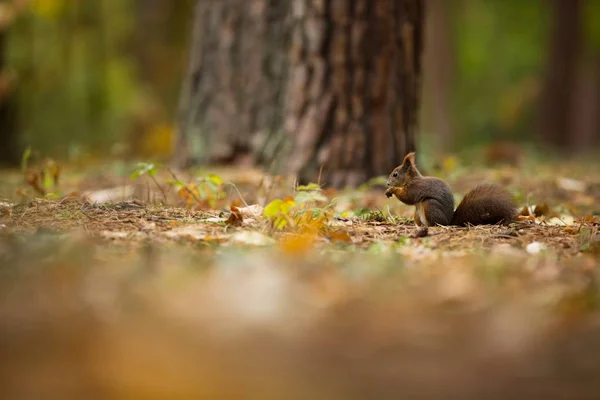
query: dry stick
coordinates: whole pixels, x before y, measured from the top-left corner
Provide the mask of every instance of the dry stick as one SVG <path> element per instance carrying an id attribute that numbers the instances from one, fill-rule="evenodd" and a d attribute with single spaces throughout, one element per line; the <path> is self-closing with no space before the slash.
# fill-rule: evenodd
<path id="1" fill-rule="evenodd" d="M 147 203 L 150 204 L 151 204 L 150 199 L 150 191 L 149 184 L 146 180 L 147 192 Z"/>
<path id="2" fill-rule="evenodd" d="M 156 179 L 153 175 L 150 175 L 151 179 L 153 180 L 155 184 L 159 189 L 162 194 L 164 201 L 165 206 L 167 203 L 167 197 L 165 192 L 161 185 L 160 185 Z"/>
<path id="3" fill-rule="evenodd" d="M 230 182 L 226 182 L 227 185 L 231 185 L 236 191 L 238 195 L 239 196 L 241 201 L 243 202 L 246 207 L 248 207 L 248 205 L 241 194 L 237 187 L 234 183 Z"/>
<path id="4" fill-rule="evenodd" d="M 195 199 L 197 203 L 201 203 L 201 201 L 194 192 L 190 190 L 187 186 L 188 185 L 184 185 L 185 190 Z M 179 182 L 180 181 L 170 168 L 168 168 L 168 171 L 174 180 Z"/>
<path id="5" fill-rule="evenodd" d="M 325 164 L 321 164 L 318 177 L 317 184 L 320 188 L 321 187 L 321 183 L 322 173 L 324 165 Z"/>

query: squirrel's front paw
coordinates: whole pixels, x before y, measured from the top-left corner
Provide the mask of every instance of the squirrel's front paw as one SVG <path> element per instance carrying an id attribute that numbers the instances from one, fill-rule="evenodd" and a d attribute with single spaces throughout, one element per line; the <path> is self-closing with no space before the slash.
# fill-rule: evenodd
<path id="1" fill-rule="evenodd" d="M 390 187 L 385 191 L 385 195 L 389 198 L 393 196 L 394 194 L 395 189 L 394 187 Z"/>

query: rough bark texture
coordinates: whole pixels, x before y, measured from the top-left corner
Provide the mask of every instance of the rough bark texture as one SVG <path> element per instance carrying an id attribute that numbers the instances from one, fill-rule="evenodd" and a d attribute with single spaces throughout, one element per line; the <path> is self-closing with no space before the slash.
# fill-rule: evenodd
<path id="1" fill-rule="evenodd" d="M 571 139 L 573 150 L 582 151 L 593 149 L 597 149 L 600 144 L 600 102 L 600 54 L 589 53 L 583 59 L 578 69 L 574 100 L 574 110 Z"/>
<path id="2" fill-rule="evenodd" d="M 289 2 L 276 0 L 234 0 L 208 1 L 198 0 L 195 11 L 195 20 L 190 63 L 182 91 L 179 124 L 180 130 L 175 147 L 177 164 L 184 165 L 191 161 L 208 162 L 230 162 L 249 154 L 255 154 L 257 159 L 262 158 L 251 151 L 254 145 L 264 151 L 269 149 L 268 139 L 275 138 L 273 134 L 281 125 L 282 99 L 287 71 L 287 45 Z"/>
<path id="3" fill-rule="evenodd" d="M 576 78 L 582 43 L 582 0 L 553 0 L 554 14 L 553 28 L 550 37 L 550 45 L 545 84 L 542 94 L 542 106 L 540 118 L 541 137 L 547 145 L 562 151 L 572 149 L 574 144 L 570 130 L 573 126 L 574 104 L 574 92 L 576 84 Z"/>
<path id="4" fill-rule="evenodd" d="M 421 0 L 332 0 L 326 1 L 294 0 L 294 27 L 291 48 L 291 78 L 285 131 L 293 138 L 293 150 L 289 166 L 290 171 L 297 173 L 302 180 L 316 180 L 322 168 L 322 182 L 335 186 L 356 185 L 373 176 L 387 174 L 400 163 L 406 153 L 415 149 L 415 135 L 420 88 L 423 7 Z"/>
<path id="5" fill-rule="evenodd" d="M 6 48 L 6 30 L 0 25 L 0 164 L 5 165 L 15 165 L 19 163 L 20 153 L 16 125 L 17 118 L 16 111 L 16 105 L 9 78 L 5 68 L 6 64 L 5 60 Z"/>
<path id="6" fill-rule="evenodd" d="M 303 181 L 315 181 L 321 176 L 321 183 L 335 186 L 356 185 L 374 176 L 387 174 L 400 163 L 407 152 L 414 150 L 421 75 L 423 0 L 252 0 L 226 0 L 215 2 L 198 0 L 189 73 L 182 89 L 180 131 L 176 145 L 177 162 L 181 165 L 191 161 L 209 162 L 234 161 L 239 155 L 252 154 L 253 160 L 269 166 L 278 161 L 285 172 L 296 174 Z"/>

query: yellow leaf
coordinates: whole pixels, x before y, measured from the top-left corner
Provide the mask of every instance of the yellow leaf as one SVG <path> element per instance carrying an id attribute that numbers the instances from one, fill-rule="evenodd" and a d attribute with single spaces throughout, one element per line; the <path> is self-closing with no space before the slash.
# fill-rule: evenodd
<path id="1" fill-rule="evenodd" d="M 284 202 L 280 199 L 276 199 L 269 203 L 264 209 L 263 213 L 266 217 L 273 218 L 277 216 L 281 209 L 281 204 Z"/>

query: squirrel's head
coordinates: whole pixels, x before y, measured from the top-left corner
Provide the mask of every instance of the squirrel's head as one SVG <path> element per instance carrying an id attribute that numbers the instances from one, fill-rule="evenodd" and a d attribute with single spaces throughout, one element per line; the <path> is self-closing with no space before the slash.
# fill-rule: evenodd
<path id="1" fill-rule="evenodd" d="M 389 176 L 387 182 L 387 187 L 398 187 L 406 185 L 410 181 L 416 177 L 422 176 L 416 167 L 415 160 L 415 153 L 411 152 L 404 157 L 403 163 L 399 166 L 395 168 Z"/>

